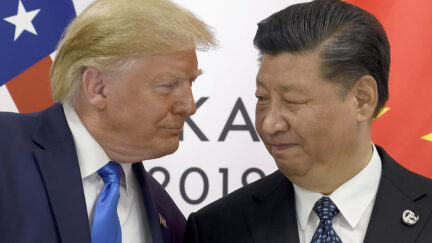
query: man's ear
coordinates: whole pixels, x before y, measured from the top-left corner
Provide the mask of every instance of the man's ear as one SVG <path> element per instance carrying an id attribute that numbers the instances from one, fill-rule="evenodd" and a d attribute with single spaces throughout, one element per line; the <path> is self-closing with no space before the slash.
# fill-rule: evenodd
<path id="1" fill-rule="evenodd" d="M 354 93 L 357 103 L 357 119 L 359 122 L 373 119 L 375 109 L 377 105 L 378 99 L 378 91 L 376 81 L 371 75 L 364 75 L 355 82 L 353 89 Z"/>
<path id="2" fill-rule="evenodd" d="M 103 77 L 102 72 L 96 69 L 88 67 L 83 71 L 81 81 L 82 79 L 82 88 L 85 96 L 90 104 L 95 108 L 99 110 L 103 110 L 106 106 L 107 100 L 106 102 L 105 88 L 106 86 Z"/>

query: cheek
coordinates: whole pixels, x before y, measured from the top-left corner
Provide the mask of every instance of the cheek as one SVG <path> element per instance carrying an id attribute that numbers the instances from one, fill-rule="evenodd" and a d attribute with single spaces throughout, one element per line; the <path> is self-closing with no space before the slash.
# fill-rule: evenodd
<path id="1" fill-rule="evenodd" d="M 307 147 L 310 152 L 321 154 L 331 153 L 333 150 L 337 150 L 342 145 L 347 142 L 345 138 L 346 138 L 352 135 L 353 128 L 353 124 L 351 119 L 349 115 L 344 113 L 339 110 L 330 109 L 321 112 L 317 112 L 315 116 L 310 119 L 303 121 L 303 132 L 301 133 L 307 141 L 307 145 L 311 145 L 311 148 Z"/>
<path id="2" fill-rule="evenodd" d="M 324 112 L 324 113 L 318 115 L 308 122 L 304 122 L 307 124 L 310 124 L 306 127 L 311 131 L 312 135 L 317 142 L 324 139 L 329 139 L 334 130 L 337 125 L 335 120 L 328 112 Z"/>
<path id="3" fill-rule="evenodd" d="M 161 121 L 166 117 L 170 110 L 165 106 L 163 102 L 156 102 L 154 98 L 152 99 L 140 99 L 132 101 L 131 100 L 122 106 L 119 107 L 120 110 L 115 115 L 121 116 L 125 119 L 122 120 L 122 126 L 129 130 L 129 133 L 133 136 L 152 136 L 156 133 Z"/>
<path id="4" fill-rule="evenodd" d="M 148 93 L 144 94 L 137 99 L 131 105 L 135 109 L 137 114 L 134 114 L 135 116 L 142 117 L 143 120 L 159 121 L 165 118 L 170 112 L 173 106 L 172 100 L 168 97 L 160 95 Z"/>
<path id="5" fill-rule="evenodd" d="M 163 125 L 163 123 L 167 116 L 166 113 L 154 108 L 155 107 L 148 107 L 139 110 L 140 114 L 133 117 L 132 121 L 135 125 L 135 126 L 140 128 L 140 130 L 146 133 L 150 136 L 152 136 L 158 133 L 158 129 Z M 132 133 L 134 132 L 132 128 Z"/>
<path id="6" fill-rule="evenodd" d="M 264 118 L 264 114 L 263 110 L 258 107 L 256 107 L 255 114 L 255 126 L 258 133 L 261 138 L 263 138 L 262 129 L 263 122 Z"/>

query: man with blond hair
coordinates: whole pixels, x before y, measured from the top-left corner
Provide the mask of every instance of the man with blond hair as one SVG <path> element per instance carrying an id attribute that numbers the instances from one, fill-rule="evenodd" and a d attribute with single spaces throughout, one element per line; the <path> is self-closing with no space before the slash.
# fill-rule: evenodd
<path id="1" fill-rule="evenodd" d="M 181 242 L 185 224 L 185 218 L 165 190 L 144 169 L 141 161 L 160 157 L 175 152 L 179 144 L 179 135 L 187 116 L 193 114 L 196 109 L 191 90 L 192 82 L 200 75 L 195 50 L 204 51 L 215 45 L 215 40 L 208 26 L 186 10 L 167 0 L 97 0 L 71 23 L 59 44 L 51 72 L 52 96 L 58 103 L 41 112 L 29 114 L 0 113 L 0 242 L 68 242 L 72 243 Z"/>

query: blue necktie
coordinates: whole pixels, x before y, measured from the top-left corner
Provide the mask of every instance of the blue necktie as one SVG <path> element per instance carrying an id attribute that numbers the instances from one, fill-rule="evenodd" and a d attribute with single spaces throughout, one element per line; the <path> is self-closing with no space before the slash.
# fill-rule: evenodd
<path id="1" fill-rule="evenodd" d="M 97 201 L 93 223 L 92 228 L 91 237 L 92 243 L 121 243 L 121 229 L 119 219 L 117 213 L 117 207 L 120 195 L 119 191 L 120 181 L 120 177 L 122 169 L 119 164 L 111 161 L 97 172 L 105 183 L 105 185 Z"/>
<path id="2" fill-rule="evenodd" d="M 327 197 L 322 197 L 314 205 L 313 209 L 317 214 L 319 216 L 320 220 L 319 224 L 313 236 L 311 243 L 340 243 L 342 242 L 339 237 L 334 230 L 332 226 L 332 221 L 333 217 L 340 213 L 338 209 L 331 199 Z"/>

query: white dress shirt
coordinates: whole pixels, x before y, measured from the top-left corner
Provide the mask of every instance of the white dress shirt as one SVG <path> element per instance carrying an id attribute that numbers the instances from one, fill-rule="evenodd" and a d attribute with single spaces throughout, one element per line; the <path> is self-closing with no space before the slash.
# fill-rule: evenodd
<path id="1" fill-rule="evenodd" d="M 110 161 L 106 153 L 93 137 L 89 133 L 84 126 L 73 108 L 69 105 L 65 103 L 64 108 L 66 119 L 72 133 L 75 145 L 81 174 L 88 215 L 91 229 L 95 211 L 97 199 L 105 184 L 96 172 Z M 121 227 L 122 237 L 122 243 L 148 243 L 152 242 L 151 235 L 148 225 L 147 216 L 139 186 L 134 174 L 132 172 L 132 168 L 130 163 L 120 163 L 123 169 L 124 174 L 121 178 L 120 183 L 120 197 L 117 210 Z"/>
<path id="2" fill-rule="evenodd" d="M 333 201 L 340 211 L 332 220 L 333 228 L 340 238 L 343 243 L 362 243 L 364 239 L 371 215 L 377 192 L 381 175 L 382 167 L 382 163 L 374 144 L 373 147 L 373 154 L 371 159 L 367 166 L 355 176 L 335 190 L 329 197 Z M 314 203 L 324 196 L 323 194 L 309 191 L 302 188 L 294 184 L 297 220 L 300 243 L 310 243 L 315 232 L 320 220 L 318 216 L 313 209 Z"/>

